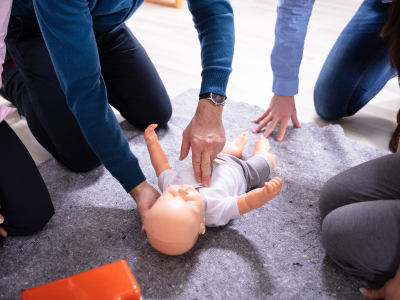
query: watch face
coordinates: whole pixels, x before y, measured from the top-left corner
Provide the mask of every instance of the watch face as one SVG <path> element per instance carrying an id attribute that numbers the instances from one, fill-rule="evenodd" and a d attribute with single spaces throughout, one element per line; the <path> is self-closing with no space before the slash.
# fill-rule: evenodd
<path id="1" fill-rule="evenodd" d="M 217 103 L 223 103 L 225 99 L 223 98 L 225 97 L 216 94 L 212 94 L 211 96 L 213 100 Z"/>

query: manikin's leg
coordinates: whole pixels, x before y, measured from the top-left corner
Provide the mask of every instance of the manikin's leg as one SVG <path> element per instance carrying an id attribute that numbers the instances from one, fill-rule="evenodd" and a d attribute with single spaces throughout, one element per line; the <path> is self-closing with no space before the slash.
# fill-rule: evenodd
<path id="1" fill-rule="evenodd" d="M 242 215 L 254 209 L 259 208 L 278 195 L 281 190 L 282 186 L 282 182 L 280 178 L 276 177 L 264 184 L 266 185 L 262 188 L 258 188 L 237 197 L 237 203 L 240 215 Z M 270 147 L 269 142 L 263 135 L 260 135 L 256 143 L 254 151 L 252 156 L 261 155 L 267 158 L 271 163 L 273 169 L 275 166 L 275 158 L 269 151 Z"/>
<path id="2" fill-rule="evenodd" d="M 274 155 L 273 156 L 270 152 L 269 154 L 270 145 L 268 139 L 267 139 L 262 135 L 260 135 L 255 145 L 254 151 L 252 155 L 253 156 L 258 155 L 262 155 L 266 157 L 271 163 L 273 169 L 274 169 L 276 161 Z"/>
<path id="3" fill-rule="evenodd" d="M 238 158 L 242 157 L 242 153 L 243 149 L 247 142 L 248 138 L 248 132 L 244 132 L 239 135 L 234 141 L 226 141 L 225 145 L 222 151 L 223 154 L 227 154 L 232 155 Z"/>

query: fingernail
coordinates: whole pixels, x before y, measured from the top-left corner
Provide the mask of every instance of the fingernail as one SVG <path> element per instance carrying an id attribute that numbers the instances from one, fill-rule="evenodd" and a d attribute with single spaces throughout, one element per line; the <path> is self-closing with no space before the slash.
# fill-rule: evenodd
<path id="1" fill-rule="evenodd" d="M 196 179 L 198 183 L 201 183 L 201 177 L 199 177 Z"/>
<path id="2" fill-rule="evenodd" d="M 203 185 L 206 187 L 209 187 L 209 182 L 208 181 L 204 181 Z"/>
<path id="3" fill-rule="evenodd" d="M 360 292 L 364 294 L 367 293 L 368 290 L 366 288 L 362 287 L 359 289 Z"/>
<path id="4" fill-rule="evenodd" d="M 256 133 L 256 130 L 252 130 L 252 133 Z"/>
<path id="5" fill-rule="evenodd" d="M 0 223 L 1 225 L 4 221 L 4 216 L 3 218 L 0 214 Z"/>

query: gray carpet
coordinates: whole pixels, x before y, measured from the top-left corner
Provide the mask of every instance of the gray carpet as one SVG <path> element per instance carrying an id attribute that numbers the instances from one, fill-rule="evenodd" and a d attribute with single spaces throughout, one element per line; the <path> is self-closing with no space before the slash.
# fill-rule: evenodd
<path id="1" fill-rule="evenodd" d="M 19 299 L 20 290 L 26 289 L 122 259 L 127 261 L 143 292 L 143 299 L 366 299 L 358 293 L 358 287 L 368 285 L 367 281 L 346 274 L 327 257 L 320 243 L 321 219 L 317 203 L 322 186 L 330 177 L 355 165 L 390 153 L 386 151 L 369 148 L 346 138 L 340 126 L 328 126 L 322 129 L 310 122 L 301 129 L 288 128 L 284 142 L 275 143 L 276 131 L 270 136 L 271 152 L 277 156 L 277 165 L 273 175 L 283 178 L 283 189 L 279 196 L 260 209 L 247 214 L 223 227 L 207 229 L 205 235 L 200 237 L 194 248 L 186 254 L 178 257 L 169 257 L 159 253 L 150 247 L 145 234 L 140 234 L 140 218 L 133 201 L 113 177 L 102 166 L 87 174 L 79 174 L 68 171 L 52 158 L 38 167 L 53 198 L 56 213 L 44 230 L 30 237 L 0 239 L 0 300 Z M 173 100 L 174 113 L 168 127 L 158 130 L 158 136 L 174 170 L 183 171 L 191 161 L 190 157 L 183 162 L 178 161 L 182 132 L 192 117 L 197 104 L 198 90 L 190 90 Z M 224 121 L 227 139 L 232 140 L 240 133 L 255 127 L 249 121 L 263 112 L 261 108 L 229 100 L 224 110 Z M 150 183 L 157 187 L 156 177 L 151 165 L 142 132 L 124 121 L 121 126 Z M 249 141 L 244 151 L 244 159 L 251 155 L 257 136 L 250 133 Z"/>

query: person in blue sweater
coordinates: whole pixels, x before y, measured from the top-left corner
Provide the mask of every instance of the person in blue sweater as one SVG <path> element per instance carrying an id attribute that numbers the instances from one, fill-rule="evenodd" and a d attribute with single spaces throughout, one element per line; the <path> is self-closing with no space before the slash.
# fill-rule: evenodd
<path id="1" fill-rule="evenodd" d="M 116 108 L 127 121 L 142 130 L 154 122 L 164 127 L 172 113 L 171 102 L 158 74 L 144 49 L 124 23 L 134 13 L 145 0 L 60 0 L 56 1 L 34 0 L 14 0 L 6 40 L 7 53 L 2 76 L 4 80 L 4 94 L 17 108 L 20 114 L 26 117 L 30 129 L 38 142 L 59 161 L 72 170 L 78 172 L 87 172 L 103 164 L 135 200 L 143 222 L 160 193 L 148 184 L 137 159 L 130 149 L 109 104 Z M 192 148 L 192 158 L 197 180 L 208 187 L 210 162 L 222 149 L 225 143 L 225 134 L 222 122 L 222 111 L 226 96 L 226 88 L 231 70 L 234 46 L 234 25 L 232 8 L 228 0 L 187 0 L 201 45 L 202 79 L 199 101 L 196 113 L 184 132 L 180 159 L 184 159 Z"/>

